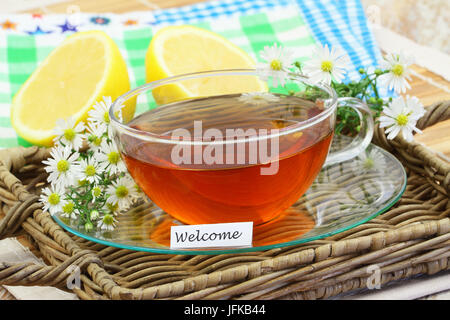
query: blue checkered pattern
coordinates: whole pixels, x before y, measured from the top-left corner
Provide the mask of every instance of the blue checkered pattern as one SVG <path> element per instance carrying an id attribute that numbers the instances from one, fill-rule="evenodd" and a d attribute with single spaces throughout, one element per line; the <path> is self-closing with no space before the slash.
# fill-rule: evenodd
<path id="1" fill-rule="evenodd" d="M 193 24 L 223 34 L 256 58 L 257 53 L 266 45 L 276 42 L 296 50 L 300 61 L 304 61 L 310 55 L 315 43 L 320 42 L 334 47 L 339 46 L 350 56 L 351 63 L 347 80 L 359 79 L 358 68 L 363 67 L 377 67 L 382 57 L 368 26 L 360 0 L 220 0 L 200 3 L 177 8 L 129 13 L 124 15 L 108 14 L 101 14 L 100 20 L 108 23 L 100 24 L 92 14 L 80 14 L 78 23 L 71 27 L 80 31 L 99 29 L 109 32 L 121 49 L 130 67 L 130 79 L 134 86 L 145 82 L 145 53 L 153 32 L 164 25 Z M 67 15 L 49 15 L 37 20 L 27 14 L 17 15 L 0 15 L 0 22 L 11 18 L 20 27 L 9 30 L 0 30 L 0 148 L 27 144 L 17 136 L 10 123 L 10 103 L 13 95 L 27 78 L 38 62 L 43 60 L 54 47 L 56 42 L 68 35 L 61 27 L 68 25 Z M 391 95 L 383 90 L 379 92 L 383 96 Z M 136 25 L 123 23 L 126 21 L 134 21 Z M 142 27 L 151 24 L 151 28 Z M 33 36 L 28 35 L 33 29 Z"/>
<path id="2" fill-rule="evenodd" d="M 201 26 L 203 21 L 206 24 L 216 19 L 224 17 L 248 15 L 271 11 L 277 8 L 297 8 L 299 14 L 307 24 L 310 32 L 318 42 L 335 47 L 339 46 L 349 55 L 351 62 L 346 81 L 359 79 L 358 68 L 363 67 L 377 67 L 382 57 L 373 36 L 368 27 L 367 20 L 360 0 L 215 0 L 174 8 L 154 10 L 150 12 L 137 12 L 140 23 L 138 27 L 146 24 L 156 27 L 161 27 L 166 25 L 193 24 Z M 109 24 L 104 26 L 96 24 L 91 25 L 96 28 L 110 28 L 114 21 L 123 27 L 120 15 L 101 14 L 109 19 Z M 43 30 L 50 30 L 52 34 L 62 31 L 58 27 L 41 26 Z M 77 27 L 81 30 L 91 23 L 90 16 L 84 23 Z M 22 31 L 36 30 L 36 24 Z M 66 16 L 62 14 L 60 24 L 66 22 Z M 45 32 L 41 32 L 38 36 L 46 36 Z M 29 23 L 37 24 L 32 18 Z"/>
<path id="3" fill-rule="evenodd" d="M 343 0 L 339 1 L 331 0 L 297 0 L 300 9 L 306 21 L 317 40 L 323 44 L 327 44 L 330 46 L 339 46 L 349 55 L 352 65 L 348 78 L 355 79 L 359 78 L 357 70 L 361 67 L 374 67 L 378 65 L 381 58 L 381 54 L 377 46 L 373 36 L 368 27 L 367 21 L 361 4 L 359 0 Z"/>
<path id="4" fill-rule="evenodd" d="M 223 16 L 254 13 L 260 11 L 264 11 L 279 6 L 298 5 L 299 13 L 307 23 L 314 37 L 320 42 L 334 47 L 339 46 L 349 55 L 351 62 L 347 80 L 359 79 L 358 68 L 363 67 L 377 67 L 382 57 L 373 35 L 369 29 L 364 11 L 360 0 L 243 0 L 223 0 L 200 3 L 182 7 L 154 11 L 155 20 L 159 24 L 177 24 L 198 22 Z"/>
<path id="5" fill-rule="evenodd" d="M 158 24 L 168 24 L 191 23 L 196 22 L 196 20 L 208 19 L 223 16 L 229 16 L 237 14 L 246 14 L 255 13 L 262 10 L 266 10 L 278 6 L 292 5 L 292 0 L 278 0 L 274 1 L 266 0 L 221 0 L 215 1 L 203 2 L 187 6 L 165 9 L 157 10 L 153 11 L 155 19 Z"/>

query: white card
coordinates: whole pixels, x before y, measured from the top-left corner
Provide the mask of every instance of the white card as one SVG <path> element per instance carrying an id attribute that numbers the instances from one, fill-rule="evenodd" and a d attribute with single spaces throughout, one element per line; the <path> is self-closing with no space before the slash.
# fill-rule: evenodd
<path id="1" fill-rule="evenodd" d="M 241 222 L 237 223 L 229 223 L 209 224 L 195 225 L 173 226 L 171 228 L 171 234 L 170 247 L 173 249 L 196 248 L 205 248 L 209 247 L 213 248 L 228 247 L 247 247 L 252 245 L 253 227 L 253 222 Z"/>

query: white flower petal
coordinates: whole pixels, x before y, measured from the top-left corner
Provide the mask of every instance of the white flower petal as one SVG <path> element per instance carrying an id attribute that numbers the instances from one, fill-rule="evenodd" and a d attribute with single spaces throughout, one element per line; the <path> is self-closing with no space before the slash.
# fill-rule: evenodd
<path id="1" fill-rule="evenodd" d="M 382 75 L 378 78 L 380 84 L 386 87 L 390 90 L 394 89 L 393 90 L 398 93 L 402 93 L 411 88 L 408 82 L 410 73 L 409 67 L 412 63 L 412 59 L 403 54 L 391 53 L 386 55 L 380 65 L 383 70 L 387 70 L 389 72 Z M 398 71 L 402 71 L 400 75 Z"/>
<path id="2" fill-rule="evenodd" d="M 407 141 L 409 142 L 413 140 L 413 137 L 411 129 L 407 128 L 409 127 L 404 126 L 401 130 L 403 138 Z"/>
<path id="3" fill-rule="evenodd" d="M 387 130 L 384 132 L 389 132 L 388 137 L 387 135 L 387 139 L 391 140 L 395 138 L 397 136 L 401 129 L 399 126 L 393 126 L 388 129 L 390 129 L 389 131 Z"/>
<path id="4" fill-rule="evenodd" d="M 336 82 L 341 82 L 345 77 L 346 70 L 345 69 L 347 65 L 350 60 L 348 56 L 338 47 L 329 49 L 326 43 L 324 47 L 318 44 L 314 50 L 314 54 L 312 58 L 304 63 L 303 71 L 310 77 L 312 81 L 316 82 L 321 81 L 325 83 L 330 84 L 333 78 Z M 326 63 L 331 66 L 331 70 L 323 70 L 323 64 Z"/>
<path id="5" fill-rule="evenodd" d="M 275 43 L 272 47 L 266 46 L 260 53 L 260 58 L 265 61 L 257 63 L 256 67 L 258 74 L 263 80 L 268 80 L 271 76 L 272 80 L 273 86 L 277 87 L 278 83 L 284 86 L 286 79 L 288 73 L 293 66 L 294 60 L 294 51 L 289 49 L 284 48 L 281 46 L 279 46 Z M 281 70 L 275 69 L 272 68 L 272 62 L 275 61 L 280 64 Z"/>

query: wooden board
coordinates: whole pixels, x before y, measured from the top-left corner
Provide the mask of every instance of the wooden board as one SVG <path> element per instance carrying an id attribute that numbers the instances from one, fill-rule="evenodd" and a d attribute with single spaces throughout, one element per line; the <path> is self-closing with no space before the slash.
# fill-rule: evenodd
<path id="1" fill-rule="evenodd" d="M 415 140 L 423 143 L 432 149 L 442 153 L 448 157 L 450 157 L 450 120 L 446 120 L 424 130 L 423 134 L 415 135 Z M 450 93 L 447 92 L 417 77 L 412 77 L 411 90 L 406 93 L 412 96 L 417 96 L 425 106 L 429 105 L 435 102 L 445 100 L 450 100 Z M 414 66 L 413 69 L 423 77 L 430 78 L 432 81 L 437 83 L 450 89 L 450 82 L 447 81 L 440 76 L 428 71 L 425 69 L 418 66 Z"/>

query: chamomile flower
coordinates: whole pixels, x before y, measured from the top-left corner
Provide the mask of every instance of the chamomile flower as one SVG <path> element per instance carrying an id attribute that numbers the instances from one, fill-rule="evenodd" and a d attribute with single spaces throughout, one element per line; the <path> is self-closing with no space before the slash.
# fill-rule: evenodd
<path id="1" fill-rule="evenodd" d="M 287 77 L 290 70 L 293 66 L 294 60 L 294 51 L 279 46 L 275 43 L 272 47 L 267 46 L 260 52 L 260 56 L 264 61 L 257 64 L 256 68 L 259 75 L 263 80 L 267 81 L 272 76 L 273 86 L 277 87 L 278 83 L 284 86 Z"/>
<path id="2" fill-rule="evenodd" d="M 101 187 L 97 185 L 93 187 L 91 192 L 92 196 L 93 197 L 92 202 L 95 203 L 96 199 L 100 197 L 102 195 L 103 191 Z"/>
<path id="3" fill-rule="evenodd" d="M 63 190 L 60 186 L 52 185 L 43 189 L 40 198 L 40 202 L 44 205 L 43 210 L 48 211 L 51 215 L 63 211 L 63 206 L 67 203 L 64 199 L 64 194 Z"/>
<path id="4" fill-rule="evenodd" d="M 136 199 L 137 194 L 134 181 L 127 176 L 125 176 L 120 178 L 115 181 L 111 185 L 107 187 L 106 191 L 107 197 L 108 195 L 107 203 L 111 203 L 113 204 L 117 203 L 120 209 L 124 209 L 130 207 L 135 197 Z"/>
<path id="5" fill-rule="evenodd" d="M 417 120 L 421 118 L 426 112 L 426 111 L 423 105 L 418 98 L 414 96 L 412 97 L 411 97 L 408 95 L 407 94 L 405 102 L 407 106 L 412 112 L 412 113 Z"/>
<path id="6" fill-rule="evenodd" d="M 105 134 L 107 134 L 107 130 L 105 126 L 99 123 L 89 122 L 86 128 L 86 135 L 85 133 L 87 144 L 88 142 L 89 149 L 95 152 L 99 150 L 101 146 L 102 141 L 105 140 Z"/>
<path id="7" fill-rule="evenodd" d="M 100 149 L 97 155 L 98 162 L 100 163 L 102 170 L 107 170 L 111 175 L 118 174 L 122 172 L 126 172 L 126 167 L 122 159 L 117 146 L 114 141 L 109 142 L 103 141 Z"/>
<path id="8" fill-rule="evenodd" d="M 393 100 L 387 108 L 386 106 L 383 110 L 384 115 L 379 118 L 381 128 L 386 127 L 385 133 L 388 133 L 387 139 L 393 139 L 401 132 L 404 139 L 408 141 L 413 141 L 413 132 L 422 133 L 416 126 L 417 121 L 422 117 L 425 111 L 419 100 L 415 98 L 406 97 L 406 101 L 403 97 L 398 97 Z"/>
<path id="9" fill-rule="evenodd" d="M 111 97 L 103 97 L 103 101 L 98 101 L 88 113 L 89 117 L 88 119 L 89 121 L 101 126 L 108 132 L 108 136 L 111 140 L 114 134 L 112 126 L 110 122 L 109 111 L 110 106 L 112 105 L 112 101 Z M 116 112 L 117 117 L 121 122 L 122 118 L 122 111 L 121 109 L 125 106 L 121 105 Z"/>
<path id="10" fill-rule="evenodd" d="M 327 44 L 324 46 L 318 44 L 315 49 L 312 58 L 308 61 L 306 61 L 303 67 L 303 71 L 310 77 L 312 81 L 317 82 L 321 81 L 329 85 L 333 79 L 337 82 L 342 82 L 344 75 L 346 72 L 346 67 L 349 62 L 349 57 L 339 48 L 332 47 L 330 51 Z"/>
<path id="11" fill-rule="evenodd" d="M 85 129 L 84 123 L 80 122 L 76 125 L 76 121 L 73 117 L 69 117 L 67 120 L 61 119 L 56 120 L 56 126 L 54 132 L 57 135 L 54 139 L 55 144 L 61 144 L 64 146 L 69 146 L 72 150 L 79 151 L 83 144 L 83 134 L 82 134 Z"/>
<path id="12" fill-rule="evenodd" d="M 100 164 L 96 161 L 94 157 L 88 157 L 90 158 L 80 160 L 78 174 L 78 179 L 82 181 L 86 181 L 92 184 L 97 184 L 101 179 L 100 175 L 102 171 Z"/>
<path id="13" fill-rule="evenodd" d="M 75 206 L 74 202 L 70 200 L 71 201 L 67 201 L 62 207 L 62 211 L 61 216 L 63 216 L 71 219 L 75 219 L 77 218 L 77 214 L 75 212 Z"/>
<path id="14" fill-rule="evenodd" d="M 358 155 L 358 159 L 360 162 L 359 170 L 361 168 L 365 171 L 371 171 L 369 170 L 379 169 L 384 170 L 386 167 L 386 163 L 385 159 L 383 155 L 378 149 L 374 148 L 371 149 L 371 150 L 367 152 L 367 150 L 362 152 Z"/>
<path id="15" fill-rule="evenodd" d="M 42 161 L 46 166 L 45 169 L 49 174 L 47 179 L 49 183 L 59 186 L 63 188 L 74 184 L 78 175 L 78 164 L 79 152 L 73 152 L 69 146 L 64 147 L 60 146 L 55 146 L 50 153 L 51 157 L 49 159 Z"/>
<path id="16" fill-rule="evenodd" d="M 90 232 L 92 231 L 94 227 L 92 222 L 88 221 L 87 221 L 84 226 L 84 228 L 86 232 Z"/>
<path id="17" fill-rule="evenodd" d="M 117 215 L 119 210 L 119 206 L 117 202 L 106 202 L 105 207 L 104 209 L 111 214 L 115 216 L 116 215 Z"/>
<path id="18" fill-rule="evenodd" d="M 139 185 L 135 183 L 134 185 L 135 193 L 132 195 L 137 199 L 138 199 L 145 195 L 142 189 Z"/>
<path id="19" fill-rule="evenodd" d="M 98 211 L 99 210 L 92 210 L 91 212 L 90 210 L 89 216 L 90 214 L 90 219 L 94 221 L 98 219 L 100 215 Z"/>
<path id="20" fill-rule="evenodd" d="M 383 60 L 380 64 L 381 68 L 389 72 L 380 75 L 378 79 L 380 84 L 388 88 L 389 90 L 394 89 L 394 91 L 398 93 L 403 93 L 407 91 L 405 90 L 411 88 L 408 82 L 411 78 L 410 77 L 410 73 L 409 67 L 413 62 L 413 58 L 408 56 L 401 54 L 392 53 L 385 56 Z"/>
<path id="21" fill-rule="evenodd" d="M 133 184 L 134 192 L 130 195 L 132 202 L 135 201 L 145 198 L 145 194 L 140 186 L 137 184 L 129 173 L 126 173 L 125 176 L 129 181 L 133 181 Z"/>
<path id="22" fill-rule="evenodd" d="M 253 92 L 249 93 L 244 93 L 237 99 L 241 102 L 246 103 L 244 104 L 259 105 L 266 105 L 270 103 L 276 102 L 280 100 L 280 98 L 270 93 L 266 92 Z"/>
<path id="23" fill-rule="evenodd" d="M 98 226 L 101 230 L 112 231 L 113 231 L 117 225 L 117 221 L 113 215 L 108 213 L 106 214 L 104 214 L 102 218 L 98 221 L 97 228 Z"/>

